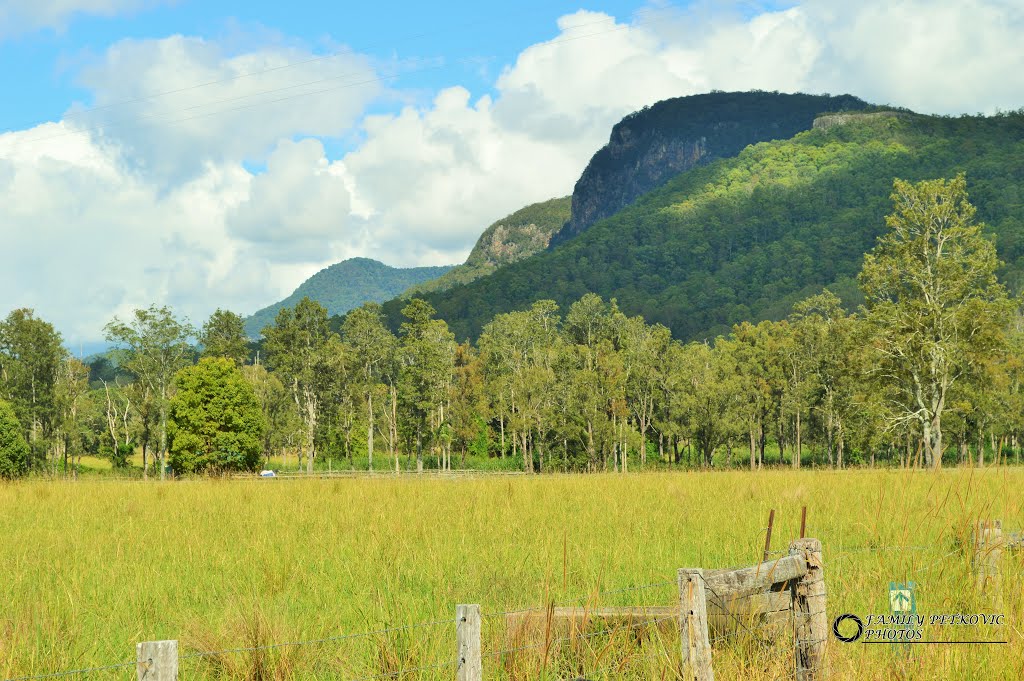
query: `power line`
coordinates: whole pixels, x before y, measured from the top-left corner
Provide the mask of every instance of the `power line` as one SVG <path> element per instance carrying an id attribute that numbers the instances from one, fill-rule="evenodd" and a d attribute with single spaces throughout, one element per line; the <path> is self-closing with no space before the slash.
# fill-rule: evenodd
<path id="1" fill-rule="evenodd" d="M 286 96 L 175 119 L 163 120 L 158 117 L 177 114 L 209 106 L 231 102 L 317 84 L 363 73 L 376 73 L 376 71 L 361 71 L 271 89 L 191 106 L 187 108 L 142 114 L 151 121 L 130 121 L 105 125 L 101 124 L 18 141 L 13 146 L 17 147 L 25 144 L 46 141 L 71 135 L 77 135 L 114 129 L 148 127 L 158 124 L 173 125 L 217 115 L 234 112 L 308 96 L 317 95 L 349 88 L 388 81 L 406 75 L 444 69 L 451 65 L 477 63 L 477 58 L 463 58 L 447 64 L 421 67 L 336 86 Z M 547 47 L 623 31 L 650 22 L 654 18 L 617 26 L 608 30 L 567 37 L 538 44 L 531 47 Z M 608 22 L 605 19 L 569 27 L 570 31 L 584 26 Z M 179 92 L 206 86 L 201 84 L 172 92 Z M 663 7 L 649 10 L 663 12 L 675 7 Z M 256 73 L 211 82 L 225 82 Z M 155 98 L 159 95 L 132 101 Z M 313 59 L 293 64 L 307 63 Z"/>
<path id="2" fill-rule="evenodd" d="M 349 49 L 253 71 L 243 73 L 150 94 L 70 112 L 64 115 L 63 119 L 77 118 L 108 109 L 148 101 L 166 96 L 226 83 L 301 66 L 325 61 L 344 56 L 359 56 L 356 51 Z M 414 34 L 402 38 L 400 42 L 405 42 L 491 22 L 491 20 L 478 19 L 473 21 L 442 29 Z M 662 7 L 637 9 L 634 14 L 643 14 L 668 11 L 675 8 L 670 5 Z M 607 20 L 599 20 L 571 25 L 562 30 L 572 30 L 605 22 Z M 362 49 L 383 46 L 393 46 L 394 43 L 377 42 L 366 46 Z M 543 3 L 534 7 L 533 12 L 538 12 L 547 9 L 547 5 Z M 368 72 L 364 71 L 337 76 L 339 78 Z M 522 10 L 518 8 L 516 14 L 521 16 Z"/>

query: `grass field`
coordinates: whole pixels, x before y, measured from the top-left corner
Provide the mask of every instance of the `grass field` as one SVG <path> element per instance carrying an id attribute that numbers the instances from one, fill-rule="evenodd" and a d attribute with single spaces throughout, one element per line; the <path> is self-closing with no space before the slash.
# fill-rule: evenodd
<path id="1" fill-rule="evenodd" d="M 399 679 L 454 679 L 453 666 L 399 674 L 400 670 L 446 664 L 454 659 L 455 604 L 480 603 L 484 616 L 484 679 L 587 679 L 677 678 L 679 647 L 674 621 L 652 630 L 626 629 L 606 636 L 600 623 L 560 644 L 561 633 L 515 627 L 496 613 L 548 605 L 673 605 L 676 601 L 676 568 L 752 565 L 760 559 L 769 508 L 777 509 L 773 549 L 782 550 L 799 531 L 800 506 L 808 506 L 808 535 L 823 540 L 829 619 L 840 613 L 886 613 L 889 581 L 916 581 L 919 613 L 1004 613 L 1006 624 L 1001 628 L 926 627 L 926 638 L 1008 640 L 1006 645 L 923 645 L 900 657 L 887 645 L 828 643 L 830 679 L 1024 678 L 1024 602 L 1021 553 L 1004 555 L 1002 602 L 975 591 L 969 565 L 970 524 L 980 517 L 1002 518 L 1005 529 L 1024 529 L 1024 470 L 909 472 L 892 471 L 789 471 L 440 479 L 429 475 L 322 480 L 185 481 L 167 483 L 85 480 L 76 483 L 39 481 L 0 485 L 0 672 L 2 679 L 132 661 L 136 641 L 179 638 L 183 654 L 317 639 L 425 622 L 438 624 L 327 642 L 183 658 L 182 679 L 351 679 L 384 673 Z M 792 678 L 792 641 L 766 644 L 743 632 L 715 646 L 716 679 Z M 79 676 L 88 679 L 135 679 L 132 667 Z"/>

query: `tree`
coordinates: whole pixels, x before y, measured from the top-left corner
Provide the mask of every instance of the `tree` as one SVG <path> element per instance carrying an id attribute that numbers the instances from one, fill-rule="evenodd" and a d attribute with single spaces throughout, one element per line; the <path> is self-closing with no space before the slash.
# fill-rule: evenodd
<path id="1" fill-rule="evenodd" d="M 923 436 L 926 462 L 940 468 L 944 446 L 942 420 L 951 390 L 973 365 L 992 355 L 1000 346 L 1011 309 L 1004 287 L 995 280 L 999 263 L 993 243 L 982 235 L 983 224 L 975 222 L 975 209 L 969 202 L 963 174 L 954 179 L 925 181 L 915 184 L 896 179 L 891 197 L 896 210 L 885 219 L 891 231 L 880 238 L 874 250 L 866 256 L 859 280 L 866 299 L 866 318 L 874 331 L 873 347 L 877 357 L 877 369 L 899 393 L 897 420 L 919 423 Z"/>
<path id="2" fill-rule="evenodd" d="M 358 379 L 357 384 L 366 397 L 367 425 L 367 446 L 369 471 L 373 471 L 374 437 L 374 395 L 381 379 L 388 380 L 392 384 L 395 377 L 393 367 L 397 351 L 397 340 L 384 324 L 381 306 L 377 303 L 370 302 L 347 313 L 342 328 L 342 338 L 352 348 L 358 368 Z"/>
<path id="3" fill-rule="evenodd" d="M 76 480 L 89 427 L 89 419 L 95 409 L 94 403 L 90 400 L 88 380 L 89 368 L 76 358 L 68 357 L 63 362 L 55 389 L 55 401 L 59 417 L 56 430 L 57 440 L 55 447 L 63 457 L 65 476 L 70 472 Z"/>
<path id="4" fill-rule="evenodd" d="M 179 370 L 174 379 L 176 391 L 169 404 L 170 461 L 174 470 L 183 473 L 254 471 L 260 463 L 264 433 L 267 425 L 257 396 L 232 359 L 205 357 L 198 364 Z"/>
<path id="5" fill-rule="evenodd" d="M 195 332 L 187 320 L 177 320 L 170 308 L 152 305 L 147 309 L 136 309 L 130 322 L 124 322 L 115 317 L 105 328 L 107 341 L 123 346 L 118 350 L 123 357 L 122 365 L 134 374 L 147 389 L 154 403 L 159 420 L 159 449 L 160 477 L 164 479 L 168 452 L 167 435 L 168 403 L 174 376 L 178 370 L 191 363 L 193 351 L 188 342 Z M 144 477 L 148 474 L 144 464 Z"/>
<path id="6" fill-rule="evenodd" d="M 6 401 L 0 400 L 0 478 L 13 479 L 27 474 L 30 452 L 29 446 L 22 433 L 22 427 L 18 420 L 12 405 Z"/>
<path id="7" fill-rule="evenodd" d="M 202 357 L 225 357 L 231 359 L 239 366 L 245 363 L 249 355 L 248 341 L 244 329 L 244 321 L 241 316 L 233 312 L 218 308 L 210 317 L 204 325 L 199 335 L 199 342 L 203 346 Z"/>
<path id="8" fill-rule="evenodd" d="M 52 325 L 36 317 L 32 309 L 16 309 L 0 325 L 0 397 L 9 401 L 23 427 L 32 452 L 30 459 L 42 460 L 45 456 L 47 440 L 52 433 L 58 418 L 58 408 L 55 401 L 55 390 L 66 353 L 62 345 L 62 338 Z"/>
<path id="9" fill-rule="evenodd" d="M 265 367 L 259 364 L 243 366 L 240 370 L 253 389 L 261 406 L 262 413 L 267 427 L 264 433 L 262 446 L 266 464 L 269 468 L 271 454 L 284 448 L 287 435 L 301 429 L 302 425 L 290 392 L 276 375 L 267 371 Z"/>
<path id="10" fill-rule="evenodd" d="M 330 373 L 328 366 L 331 360 L 330 339 L 338 337 L 329 328 L 327 312 L 320 304 L 305 296 L 294 308 L 283 308 L 278 313 L 274 325 L 266 327 L 263 331 L 269 366 L 280 374 L 284 383 L 288 385 L 305 428 L 306 445 L 307 449 L 306 464 L 307 473 L 312 473 L 316 452 L 317 423 L 320 417 L 324 395 L 334 377 Z"/>
<path id="11" fill-rule="evenodd" d="M 444 402 L 450 386 L 454 369 L 455 340 L 444 321 L 432 319 L 435 310 L 427 303 L 419 299 L 413 299 L 401 312 L 408 320 L 401 325 L 401 343 L 402 365 L 399 396 L 412 420 L 415 434 L 418 472 L 422 472 L 423 465 L 422 453 L 424 434 L 431 436 L 431 442 L 445 423 Z"/>

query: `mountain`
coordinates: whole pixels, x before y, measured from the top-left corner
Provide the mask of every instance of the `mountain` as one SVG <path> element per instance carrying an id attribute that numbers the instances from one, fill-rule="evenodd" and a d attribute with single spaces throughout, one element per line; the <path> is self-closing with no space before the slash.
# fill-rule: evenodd
<path id="1" fill-rule="evenodd" d="M 825 112 L 856 111 L 870 107 L 866 102 L 850 95 L 831 96 L 827 95 L 787 94 L 754 91 L 729 93 L 717 92 L 664 100 L 627 116 L 613 127 L 608 144 L 594 155 L 575 186 L 572 196 L 571 217 L 551 242 L 556 245 L 580 234 L 599 220 L 612 215 L 681 172 L 720 158 L 733 157 L 750 144 L 791 137 L 799 132 L 810 129 L 816 117 Z"/>
<path id="2" fill-rule="evenodd" d="M 465 284 L 490 274 L 505 265 L 516 262 L 543 250 L 547 247 L 552 235 L 570 218 L 570 197 L 563 197 L 529 205 L 494 223 L 485 230 L 475 245 L 464 264 L 456 266 L 436 279 L 413 285 L 401 297 L 406 298 L 426 293 L 446 290 L 458 284 Z"/>
<path id="3" fill-rule="evenodd" d="M 495 314 L 525 308 L 534 300 L 550 298 L 565 307 L 589 291 L 617 300 L 623 311 L 666 325 L 681 339 L 712 338 L 740 321 L 783 318 L 792 303 L 827 286 L 852 305 L 860 301 L 855 279 L 865 254 L 886 230 L 884 216 L 890 212 L 893 178 L 917 181 L 966 173 L 970 195 L 1005 264 L 999 276 L 1016 293 L 1024 284 L 1024 110 L 995 116 L 933 117 L 904 112 L 824 116 L 812 128 L 789 139 L 750 145 L 734 158 L 722 159 L 683 172 L 613 216 L 599 221 L 575 238 L 469 284 L 425 296 L 460 339 L 475 336 Z M 395 324 L 397 309 L 385 307 Z"/>
<path id="4" fill-rule="evenodd" d="M 258 311 L 245 320 L 245 332 L 252 338 L 259 337 L 263 328 L 273 323 L 279 309 L 293 306 L 303 298 L 307 296 L 323 305 L 331 316 L 342 314 L 368 301 L 382 302 L 397 296 L 410 286 L 439 277 L 449 270 L 452 266 L 408 268 L 395 268 L 368 258 L 352 258 L 325 268 L 305 281 L 288 297 Z"/>

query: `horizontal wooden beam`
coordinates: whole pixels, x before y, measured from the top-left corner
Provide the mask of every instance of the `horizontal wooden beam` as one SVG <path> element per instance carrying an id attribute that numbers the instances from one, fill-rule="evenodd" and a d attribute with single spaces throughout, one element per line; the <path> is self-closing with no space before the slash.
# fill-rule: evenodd
<path id="1" fill-rule="evenodd" d="M 774 585 L 783 584 L 800 578 L 807 573 L 807 565 L 803 556 L 791 555 L 772 561 L 768 561 L 749 567 L 731 570 L 714 570 L 705 572 L 705 581 L 708 588 L 708 600 L 731 600 L 771 590 Z"/>

